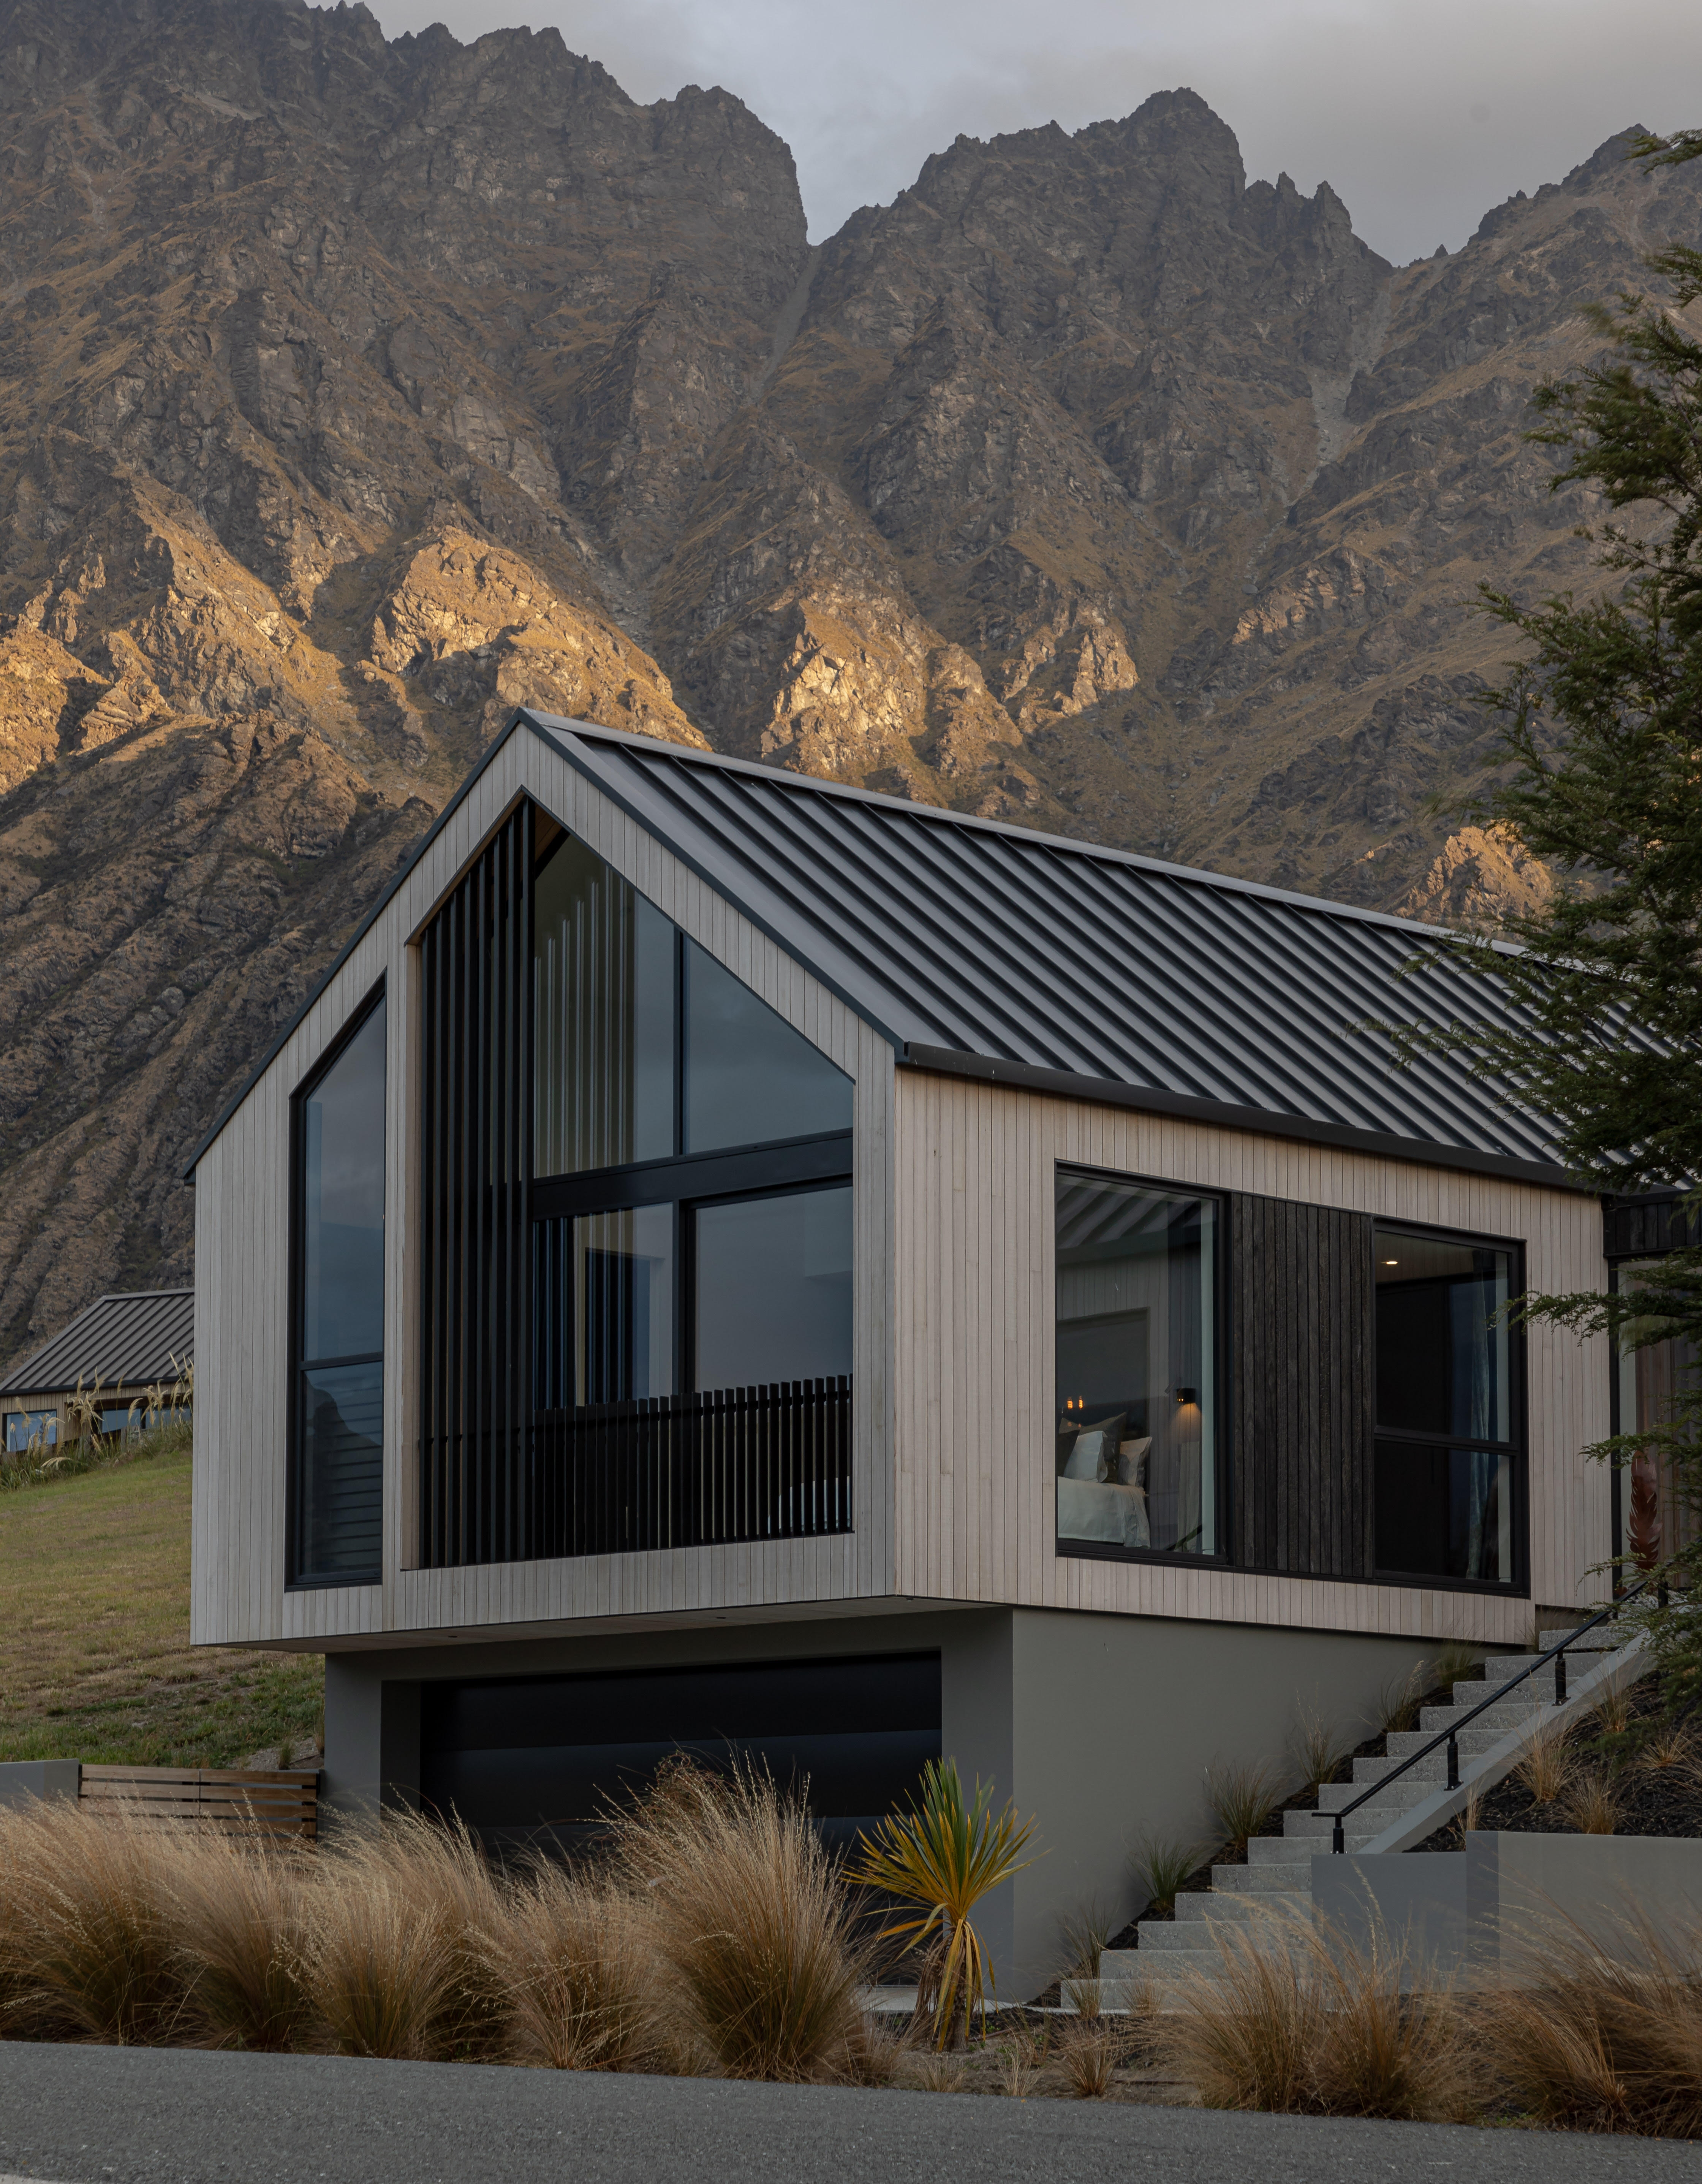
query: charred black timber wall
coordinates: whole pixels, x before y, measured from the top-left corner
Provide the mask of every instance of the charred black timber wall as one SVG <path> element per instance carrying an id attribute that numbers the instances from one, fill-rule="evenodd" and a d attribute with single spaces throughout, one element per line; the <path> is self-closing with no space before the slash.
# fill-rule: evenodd
<path id="1" fill-rule="evenodd" d="M 1370 1576 L 1372 1566 L 1371 1466 L 1374 1373 L 1372 1225 L 1369 1215 L 1234 1193 L 1230 1203 L 1231 1468 L 1234 1561 L 1244 1568 L 1284 1574 L 1353 1579 Z"/>
<path id="2" fill-rule="evenodd" d="M 427 1568 L 522 1558 L 531 1552 L 531 1414 L 527 1379 L 531 1247 L 526 1201 L 526 1129 L 530 1121 L 531 809 L 523 803 L 494 837 L 423 935 L 420 1457 L 420 1559 Z"/>

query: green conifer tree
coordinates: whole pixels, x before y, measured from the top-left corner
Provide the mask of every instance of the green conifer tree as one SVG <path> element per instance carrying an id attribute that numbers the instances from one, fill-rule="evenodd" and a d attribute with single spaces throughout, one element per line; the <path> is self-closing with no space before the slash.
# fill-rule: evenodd
<path id="1" fill-rule="evenodd" d="M 1597 488 L 1608 513 L 1593 532 L 1603 566 L 1624 578 L 1613 597 L 1551 596 L 1532 607 L 1486 586 L 1486 610 L 1527 640 L 1526 655 L 1488 699 L 1503 721 L 1502 773 L 1472 815 L 1513 833 L 1560 876 L 1552 900 L 1486 934 L 1463 934 L 1413 965 L 1416 976 L 1466 973 L 1498 980 L 1523 1007 L 1522 1028 L 1385 1026 L 1402 1048 L 1450 1051 L 1507 1100 L 1549 1116 L 1561 1156 L 1579 1178 L 1609 1194 L 1677 1188 L 1702 1225 L 1702 347 L 1683 316 L 1702 295 L 1702 251 L 1673 244 L 1645 260 L 1664 291 L 1658 298 L 1628 293 L 1591 315 L 1610 346 L 1604 360 L 1537 389 L 1534 439 L 1565 452 L 1553 488 L 1579 482 Z M 1692 1372 L 1651 1432 L 1625 1431 L 1586 1452 L 1624 1467 L 1641 1451 L 1659 1455 L 1699 1543 L 1632 1544 L 1627 1576 L 1653 1578 L 1651 1630 L 1671 1703 L 1702 1701 L 1702 1384 Z M 1613 1295 L 1530 1295 L 1522 1316 L 1610 1336 L 1630 1350 L 1674 1337 L 1702 1359 L 1702 1247 L 1678 1249 Z M 1633 140 L 1630 156 L 1666 165 L 1702 158 L 1702 130 Z"/>

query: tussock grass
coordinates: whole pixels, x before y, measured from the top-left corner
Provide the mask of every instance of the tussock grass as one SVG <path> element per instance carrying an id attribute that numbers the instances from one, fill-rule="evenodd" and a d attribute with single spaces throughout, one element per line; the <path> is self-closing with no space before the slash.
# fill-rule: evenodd
<path id="1" fill-rule="evenodd" d="M 1068 2027 L 1060 2038 L 1058 2053 L 1065 2082 L 1075 2098 L 1102 2098 L 1109 2092 L 1115 2070 L 1125 2059 L 1126 2039 L 1108 2020 L 1095 2018 Z"/>
<path id="2" fill-rule="evenodd" d="M 1565 1921 L 1526 1940 L 1520 1953 L 1525 1986 L 1482 1998 L 1479 2020 L 1487 2064 L 1500 2092 L 1535 2120 L 1555 2127 L 1702 2138 L 1702 1936 L 1694 1925 L 1669 1935 L 1644 1918 L 1627 1918 L 1605 1942 Z"/>
<path id="3" fill-rule="evenodd" d="M 190 1838 L 120 1810 L 100 1815 L 68 1802 L 0 1808 L 0 1864 L 8 1897 L 3 1920 L 10 1995 L 6 2029 L 14 2036 L 61 2037 L 123 2046 L 164 2042 L 178 2031 L 186 1997 L 185 1965 L 175 1936 L 174 1906 L 178 1886 L 192 1861 L 196 1847 Z"/>
<path id="4" fill-rule="evenodd" d="M 1577 1771 L 1560 1792 L 1557 1802 L 1562 1815 L 1581 1833 L 1590 1835 L 1610 1835 L 1616 1832 L 1621 1804 L 1620 1792 L 1606 1769 L 1590 1765 Z"/>
<path id="5" fill-rule="evenodd" d="M 1569 1747 L 1566 1730 L 1556 1728 L 1537 1736 L 1514 1772 L 1524 1786 L 1537 1805 L 1549 1804 L 1559 1799 L 1577 1772 L 1577 1758 Z"/>
<path id="6" fill-rule="evenodd" d="M 1315 1792 L 1327 1784 L 1334 1782 L 1353 1755 L 1358 1741 L 1352 1730 L 1327 1720 L 1311 1706 L 1299 1708 L 1292 1748 L 1303 1786 Z"/>
<path id="7" fill-rule="evenodd" d="M 509 2051 L 520 2062 L 559 2069 L 621 2071 L 662 2068 L 668 2059 L 665 2003 L 653 1919 L 630 1894 L 615 1886 L 540 1863 L 520 1884 L 510 1902 L 504 1937 L 492 1946 L 486 1968 L 493 1979 L 509 1983 L 513 2001 Z"/>
<path id="8" fill-rule="evenodd" d="M 303 1849 L 209 1832 L 194 1838 L 194 1857 L 173 1862 L 169 1884 L 178 1959 L 185 1986 L 184 2019 L 191 2035 L 209 2046 L 285 2053 L 307 2042 L 313 2009 L 302 1975 L 302 1954 L 314 1870 Z"/>
<path id="9" fill-rule="evenodd" d="M 1221 1976 L 1215 1985 L 1201 1981 L 1182 1994 L 1178 2008 L 1158 2021 L 1152 2037 L 1160 2054 L 1199 2086 L 1205 2105 L 1233 2109 L 1409 2120 L 1459 2120 L 1477 2106 L 1471 2050 L 1449 1997 L 1404 1995 L 1402 1953 L 1363 1949 L 1326 1923 L 1299 1923 L 1268 1913 L 1234 1929 L 1214 1927 Z"/>
<path id="10" fill-rule="evenodd" d="M 851 1904 L 801 1802 L 781 1793 L 766 1774 L 747 1764 L 724 1777 L 682 1761 L 665 1766 L 648 1796 L 609 1815 L 615 1871 L 652 1909 L 658 1951 L 670 1970 L 682 2033 L 698 2042 L 727 2076 L 798 2081 L 832 2076 L 861 2030 L 860 1989 L 868 1977 L 866 1951 L 857 1936 Z"/>
<path id="11" fill-rule="evenodd" d="M 1273 1765 L 1215 1763 L 1205 1771 L 1206 1801 L 1222 1830 L 1226 1842 L 1236 1857 L 1244 1853 L 1249 1838 L 1261 1832 L 1280 1805 L 1287 1791 L 1284 1779 Z"/>
<path id="12" fill-rule="evenodd" d="M 1161 1913 L 1173 1912 L 1177 1892 L 1209 1856 L 1209 1847 L 1175 1837 L 1148 1835 L 1138 1839 L 1131 1853 L 1131 1869 L 1149 1891 L 1149 1908 Z"/>

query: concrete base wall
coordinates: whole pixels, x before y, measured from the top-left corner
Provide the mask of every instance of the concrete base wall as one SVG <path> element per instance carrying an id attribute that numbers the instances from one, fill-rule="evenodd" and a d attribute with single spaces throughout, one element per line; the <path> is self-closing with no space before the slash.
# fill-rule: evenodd
<path id="1" fill-rule="evenodd" d="M 59 1796 L 75 1801 L 80 1796 L 81 1762 L 59 1759 L 0 1763 L 0 1805 Z"/>
<path id="2" fill-rule="evenodd" d="M 1403 1677 L 1427 1649 L 1406 1640 L 1064 1611 L 944 1607 L 831 1625 L 799 1624 L 334 1653 L 327 1658 L 323 1816 L 419 1802 L 420 1686 L 429 1680 L 938 1650 L 942 1658 L 942 1747 L 970 1785 L 978 1777 L 1037 1822 L 1036 1862 L 987 1901 L 979 1919 L 1004 1993 L 1018 1997 L 1040 1991 L 1060 1970 L 1070 1922 L 1094 1914 L 1114 1930 L 1145 1907 L 1129 1853 L 1144 1834 L 1210 1843 L 1204 1773 L 1213 1762 L 1286 1763 L 1299 1709 L 1310 1707 L 1336 1724 L 1365 1724 L 1382 1687 Z"/>
<path id="3" fill-rule="evenodd" d="M 1644 1953 L 1638 1924 L 1680 1939 L 1702 1925 L 1702 1840 L 1484 1832 L 1471 1832 L 1460 1852 L 1404 1852 L 1314 1858 L 1315 1908 L 1361 1947 L 1403 1947 L 1410 1959 L 1404 1983 L 1410 1986 L 1454 1981 L 1481 1986 L 1525 1984 L 1532 1975 L 1532 1947 L 1545 1937 L 1563 1946 L 1588 1940 L 1614 1956 L 1637 1962 Z"/>

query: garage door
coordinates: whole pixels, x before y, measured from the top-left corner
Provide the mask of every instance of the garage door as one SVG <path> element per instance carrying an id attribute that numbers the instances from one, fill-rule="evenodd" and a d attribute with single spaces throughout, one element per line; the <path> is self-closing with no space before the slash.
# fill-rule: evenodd
<path id="1" fill-rule="evenodd" d="M 566 1847 L 593 1840 L 604 1799 L 623 1799 L 646 1785 L 666 1756 L 683 1751 L 720 1768 L 742 1754 L 766 1767 L 781 1786 L 804 1790 L 826 1838 L 843 1845 L 908 1798 L 926 1760 L 941 1755 L 940 1660 L 937 1652 L 426 1685 L 422 1691 L 421 1793 L 429 1808 L 459 1814 L 487 1841 L 517 1843 L 554 1835 Z"/>

